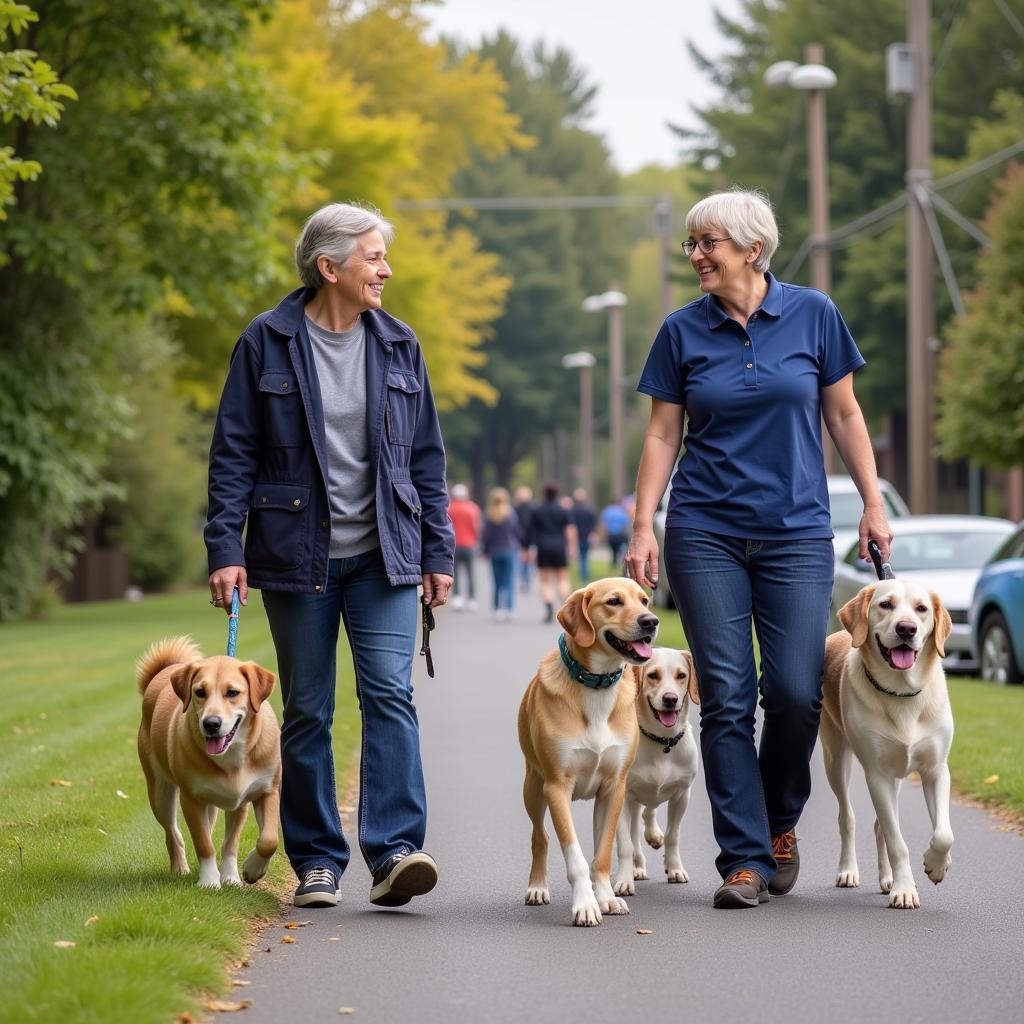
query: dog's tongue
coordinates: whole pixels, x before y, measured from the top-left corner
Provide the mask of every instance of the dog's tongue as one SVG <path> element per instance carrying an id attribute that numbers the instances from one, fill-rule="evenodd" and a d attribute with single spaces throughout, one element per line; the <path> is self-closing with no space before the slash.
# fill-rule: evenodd
<path id="1" fill-rule="evenodd" d="M 634 641 L 629 644 L 631 648 L 637 656 L 646 660 L 652 656 L 653 652 L 650 642 L 642 641 Z"/>
<path id="2" fill-rule="evenodd" d="M 916 659 L 916 652 L 911 648 L 904 645 L 890 649 L 890 655 L 893 666 L 898 669 L 905 670 L 912 668 Z"/>
<path id="3" fill-rule="evenodd" d="M 661 710 L 657 712 L 657 716 L 662 725 L 667 728 L 671 728 L 675 726 L 678 718 L 678 712 L 674 710 Z"/>
<path id="4" fill-rule="evenodd" d="M 206 752 L 210 755 L 221 755 L 226 749 L 230 739 L 228 735 L 207 738 L 205 744 Z"/>

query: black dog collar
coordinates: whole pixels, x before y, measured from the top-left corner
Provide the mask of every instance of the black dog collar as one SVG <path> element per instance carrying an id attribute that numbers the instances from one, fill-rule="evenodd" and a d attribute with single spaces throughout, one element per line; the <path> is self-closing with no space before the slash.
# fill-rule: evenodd
<path id="1" fill-rule="evenodd" d="M 670 737 L 663 737 L 649 732 L 641 726 L 639 728 L 641 733 L 646 737 L 660 744 L 663 744 L 663 753 L 669 753 L 687 733 L 685 724 L 683 728 L 677 735 Z"/>
<path id="2" fill-rule="evenodd" d="M 560 634 L 558 640 L 559 648 L 562 660 L 569 674 L 578 682 L 592 689 L 604 689 L 615 685 L 619 680 L 623 672 L 623 667 L 611 673 L 600 674 L 591 672 L 585 668 L 570 655 L 564 634 Z"/>
<path id="3" fill-rule="evenodd" d="M 898 692 L 890 690 L 880 685 L 876 679 L 871 675 L 866 666 L 862 666 L 866 677 L 869 682 L 875 689 L 884 694 L 895 697 L 902 698 L 907 698 L 919 695 L 922 691 L 920 690 L 908 692 Z"/>

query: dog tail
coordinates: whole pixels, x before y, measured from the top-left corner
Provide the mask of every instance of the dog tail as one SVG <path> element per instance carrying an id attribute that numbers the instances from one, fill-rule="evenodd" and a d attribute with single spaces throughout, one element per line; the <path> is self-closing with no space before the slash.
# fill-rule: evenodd
<path id="1" fill-rule="evenodd" d="M 139 693 L 144 694 L 149 683 L 161 670 L 175 664 L 189 663 L 202 657 L 201 652 L 190 636 L 167 637 L 153 644 L 136 663 L 136 676 Z"/>

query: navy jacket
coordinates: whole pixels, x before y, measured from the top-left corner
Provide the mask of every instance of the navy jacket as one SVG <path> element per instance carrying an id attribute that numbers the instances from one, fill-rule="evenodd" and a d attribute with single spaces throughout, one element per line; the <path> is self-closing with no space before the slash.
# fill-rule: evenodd
<path id="1" fill-rule="evenodd" d="M 327 492 L 327 455 L 321 394 L 303 311 L 316 292 L 302 287 L 250 323 L 235 346 L 216 421 L 210 455 L 208 520 L 204 534 L 210 572 L 227 565 L 245 565 L 251 587 L 287 591 L 321 591 L 326 583 L 329 557 L 330 519 Z M 362 313 L 367 335 L 367 415 L 372 458 L 376 467 L 377 524 L 385 567 L 391 585 L 418 584 L 426 572 L 453 574 L 454 534 L 447 513 L 445 457 L 436 410 L 419 344 L 411 328 L 380 309 Z M 248 516 L 244 547 L 241 536 Z"/>

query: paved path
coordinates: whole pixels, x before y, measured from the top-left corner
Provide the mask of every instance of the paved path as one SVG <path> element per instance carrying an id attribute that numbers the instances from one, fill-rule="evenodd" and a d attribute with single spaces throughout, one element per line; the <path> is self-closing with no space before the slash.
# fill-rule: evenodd
<path id="1" fill-rule="evenodd" d="M 653 881 L 640 883 L 628 917 L 610 917 L 596 929 L 571 928 L 569 890 L 556 839 L 550 853 L 551 906 L 538 908 L 523 905 L 529 864 L 529 825 L 521 800 L 522 764 L 515 727 L 517 704 L 538 660 L 554 644 L 558 629 L 541 625 L 538 601 L 528 596 L 515 623 L 495 623 L 485 612 L 443 613 L 435 638 L 437 678 L 429 681 L 417 657 L 417 693 L 430 807 L 427 847 L 438 861 L 442 878 L 436 891 L 402 910 L 382 911 L 368 904 L 369 876 L 363 864 L 353 862 L 343 881 L 342 902 L 332 910 L 293 910 L 266 930 L 242 976 L 251 985 L 238 993 L 254 1000 L 245 1024 L 336 1021 L 341 1007 L 350 1007 L 363 1024 L 419 1024 L 665 1021 L 760 1022 L 1019 1022 L 1024 1020 L 1024 901 L 1016 887 L 1024 881 L 1024 842 L 979 809 L 953 807 L 954 863 L 942 886 L 932 887 L 919 864 L 929 833 L 921 788 L 906 784 L 900 808 L 924 907 L 916 912 L 889 910 L 874 881 L 873 817 L 859 768 L 854 788 L 862 887 L 841 891 L 832 884 L 838 849 L 835 802 L 815 753 L 815 790 L 799 828 L 803 869 L 795 892 L 752 911 L 714 911 L 709 904 L 717 882 L 707 800 L 700 777 L 683 824 L 681 852 L 692 881 L 682 886 L 663 883 L 659 855 L 648 850 Z M 589 805 L 577 805 L 577 827 L 590 851 Z M 285 932 L 285 921 L 312 921 L 308 926 Z"/>

